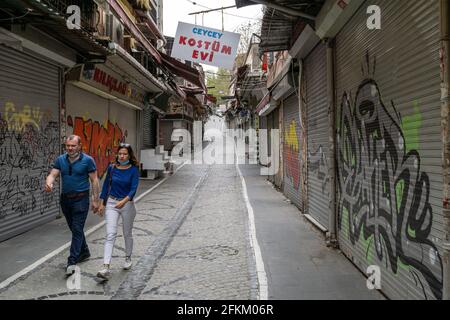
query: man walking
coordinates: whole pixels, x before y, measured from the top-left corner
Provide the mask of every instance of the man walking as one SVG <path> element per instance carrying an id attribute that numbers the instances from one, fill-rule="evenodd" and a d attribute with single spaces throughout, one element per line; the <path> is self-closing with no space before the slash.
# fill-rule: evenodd
<path id="1" fill-rule="evenodd" d="M 89 209 L 89 179 L 92 186 L 92 207 L 95 213 L 99 206 L 99 194 L 100 188 L 94 159 L 81 151 L 82 147 L 80 137 L 76 135 L 70 135 L 65 142 L 66 153 L 58 157 L 54 162 L 52 170 L 46 179 L 45 192 L 52 192 L 55 180 L 61 173 L 62 183 L 62 192 L 60 201 L 61 207 L 69 227 L 72 233 L 72 238 L 66 273 L 67 276 L 72 275 L 75 271 L 76 264 L 90 258 L 90 253 L 86 241 L 84 233 L 84 227 Z"/>

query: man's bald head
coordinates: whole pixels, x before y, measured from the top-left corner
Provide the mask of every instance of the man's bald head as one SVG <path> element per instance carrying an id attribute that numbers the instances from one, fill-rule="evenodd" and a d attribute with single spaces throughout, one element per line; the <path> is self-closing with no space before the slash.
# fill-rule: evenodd
<path id="1" fill-rule="evenodd" d="M 71 141 L 75 140 L 77 143 L 78 144 L 82 143 L 81 142 L 81 138 L 77 135 L 70 135 L 67 139 L 67 141 Z"/>
<path id="2" fill-rule="evenodd" d="M 70 158 L 74 159 L 78 157 L 80 155 L 81 149 L 81 139 L 79 136 L 75 135 L 71 135 L 66 139 L 65 148 L 66 146 L 66 150 Z"/>

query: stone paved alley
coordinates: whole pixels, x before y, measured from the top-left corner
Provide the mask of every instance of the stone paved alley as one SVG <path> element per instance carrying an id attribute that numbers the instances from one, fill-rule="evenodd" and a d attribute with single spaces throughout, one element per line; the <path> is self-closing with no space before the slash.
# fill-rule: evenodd
<path id="1" fill-rule="evenodd" d="M 122 271 L 121 266 L 124 256 L 124 246 L 120 227 L 112 262 L 112 274 L 109 281 L 101 282 L 95 276 L 102 262 L 105 231 L 103 226 L 89 235 L 88 240 L 92 257 L 79 265 L 81 272 L 80 289 L 68 290 L 64 272 L 67 250 L 61 252 L 12 282 L 0 289 L 0 299 L 209 299 L 217 300 L 228 299 L 252 300 L 261 298 L 276 299 L 381 299 L 381 294 L 367 290 L 364 277 L 340 252 L 326 247 L 322 234 L 304 219 L 296 209 L 259 174 L 259 167 L 246 165 L 238 171 L 236 165 L 189 165 L 179 167 L 177 172 L 149 193 L 139 196 L 136 204 L 138 212 L 134 227 L 134 247 L 133 260 L 135 264 L 130 271 Z M 248 213 L 239 171 L 243 172 L 251 206 L 254 212 L 257 239 L 261 247 L 264 276 L 268 279 L 265 285 L 258 276 L 254 248 L 251 242 Z M 50 254 L 44 250 L 42 256 Z"/>

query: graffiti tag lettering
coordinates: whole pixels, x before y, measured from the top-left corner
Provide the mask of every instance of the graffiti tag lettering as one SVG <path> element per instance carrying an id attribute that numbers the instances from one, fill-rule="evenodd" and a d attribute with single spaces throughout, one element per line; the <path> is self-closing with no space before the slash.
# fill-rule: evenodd
<path id="1" fill-rule="evenodd" d="M 347 92 L 343 92 L 337 128 L 337 156 L 338 170 L 337 177 L 338 197 L 339 229 L 346 235 L 354 246 L 359 240 L 366 241 L 375 248 L 376 255 L 394 274 L 398 273 L 400 267 L 408 269 L 415 283 L 422 288 L 423 294 L 427 297 L 426 284 L 436 298 L 442 298 L 443 274 L 441 258 L 435 245 L 429 238 L 433 222 L 433 211 L 430 202 L 430 180 L 426 172 L 421 171 L 421 159 L 418 150 L 408 148 L 400 118 L 393 103 L 390 109 L 383 102 L 378 84 L 371 77 L 362 81 L 353 100 Z M 367 66 L 370 61 L 367 55 Z"/>
<path id="2" fill-rule="evenodd" d="M 73 134 L 80 136 L 83 149 L 84 152 L 92 156 L 96 163 L 99 177 L 103 177 L 109 164 L 115 160 L 116 150 L 120 143 L 124 142 L 128 132 L 124 133 L 117 123 L 115 125 L 108 121 L 106 126 L 101 125 L 98 121 L 84 120 L 83 118 L 77 117 L 73 121 L 71 116 L 68 116 L 67 123 L 73 130 Z"/>
<path id="3" fill-rule="evenodd" d="M 284 151 L 285 160 L 286 166 L 286 176 L 291 179 L 291 182 L 295 190 L 299 190 L 300 184 L 300 162 L 299 139 L 297 133 L 297 124 L 293 119 L 288 128 L 285 128 Z"/>

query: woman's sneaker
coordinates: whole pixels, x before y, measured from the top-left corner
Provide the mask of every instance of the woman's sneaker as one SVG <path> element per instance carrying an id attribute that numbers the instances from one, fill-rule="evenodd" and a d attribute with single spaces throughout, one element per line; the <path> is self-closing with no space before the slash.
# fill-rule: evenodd
<path id="1" fill-rule="evenodd" d="M 126 257 L 125 260 L 123 267 L 124 270 L 129 270 L 132 266 L 132 264 L 131 257 Z"/>
<path id="2" fill-rule="evenodd" d="M 104 266 L 99 272 L 98 270 L 97 277 L 107 280 L 110 275 L 110 270 L 108 266 Z"/>

